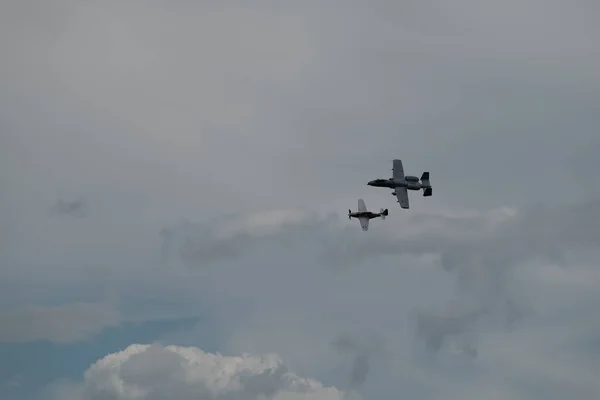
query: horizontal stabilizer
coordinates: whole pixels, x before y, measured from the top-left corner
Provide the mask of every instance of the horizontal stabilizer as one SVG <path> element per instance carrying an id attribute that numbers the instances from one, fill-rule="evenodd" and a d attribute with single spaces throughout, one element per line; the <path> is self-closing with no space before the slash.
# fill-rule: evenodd
<path id="1" fill-rule="evenodd" d="M 421 177 L 421 184 L 424 190 L 423 195 L 424 197 L 428 197 L 432 195 L 432 190 L 430 180 L 430 176 L 429 172 L 423 172 L 422 176 Z"/>
<path id="2" fill-rule="evenodd" d="M 380 211 L 380 215 L 382 220 L 385 220 L 385 218 L 388 214 L 388 209 L 381 209 Z"/>

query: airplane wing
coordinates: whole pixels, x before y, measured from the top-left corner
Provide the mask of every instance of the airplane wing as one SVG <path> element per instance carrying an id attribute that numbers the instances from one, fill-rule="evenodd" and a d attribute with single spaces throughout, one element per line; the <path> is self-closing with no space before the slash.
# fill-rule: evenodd
<path id="1" fill-rule="evenodd" d="M 363 231 L 367 231 L 369 226 L 369 218 L 364 217 L 360 217 L 358 218 L 361 225 L 361 227 Z"/>
<path id="2" fill-rule="evenodd" d="M 404 180 L 405 175 L 404 173 L 402 160 L 398 159 L 394 159 L 393 162 L 393 178 L 399 180 Z"/>
<path id="3" fill-rule="evenodd" d="M 406 188 L 404 187 L 397 187 L 393 190 L 395 190 L 396 196 L 401 207 L 405 209 L 409 209 L 409 203 L 408 192 Z"/>
<path id="4" fill-rule="evenodd" d="M 367 210 L 365 203 L 363 199 L 358 199 L 358 212 L 366 212 Z"/>

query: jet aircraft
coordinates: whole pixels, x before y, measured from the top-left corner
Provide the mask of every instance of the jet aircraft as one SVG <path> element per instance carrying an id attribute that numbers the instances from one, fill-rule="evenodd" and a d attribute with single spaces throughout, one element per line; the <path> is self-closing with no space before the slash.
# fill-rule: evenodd
<path id="1" fill-rule="evenodd" d="M 403 209 L 408 209 L 409 205 L 408 190 L 418 191 L 422 189 L 424 198 L 432 195 L 432 188 L 430 182 L 429 172 L 423 172 L 423 173 L 420 179 L 416 176 L 406 175 L 405 177 L 402 160 L 394 159 L 392 168 L 393 174 L 392 178 L 386 179 L 378 179 L 368 182 L 368 186 L 381 187 L 386 187 L 395 190 L 391 194 L 396 196 L 400 205 Z"/>
<path id="2" fill-rule="evenodd" d="M 351 221 L 352 216 L 353 217 L 358 219 L 361 225 L 362 231 L 367 231 L 369 226 L 369 220 L 375 218 L 380 217 L 383 221 L 388 214 L 388 209 L 381 209 L 379 213 L 374 213 L 367 210 L 365 203 L 363 199 L 358 199 L 358 212 L 353 212 L 349 209 L 348 217 Z"/>

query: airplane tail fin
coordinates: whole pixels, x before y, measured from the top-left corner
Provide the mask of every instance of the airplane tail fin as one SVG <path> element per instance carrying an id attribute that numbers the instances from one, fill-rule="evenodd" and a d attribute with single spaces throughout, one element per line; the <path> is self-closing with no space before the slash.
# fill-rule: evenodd
<path id="1" fill-rule="evenodd" d="M 430 176 L 429 172 L 423 172 L 422 176 L 421 177 L 421 182 L 423 186 L 423 197 L 427 197 L 432 195 L 432 190 L 430 180 Z"/>
<path id="2" fill-rule="evenodd" d="M 385 218 L 388 214 L 388 209 L 381 209 L 380 212 L 381 216 L 380 214 L 382 220 L 385 220 Z"/>

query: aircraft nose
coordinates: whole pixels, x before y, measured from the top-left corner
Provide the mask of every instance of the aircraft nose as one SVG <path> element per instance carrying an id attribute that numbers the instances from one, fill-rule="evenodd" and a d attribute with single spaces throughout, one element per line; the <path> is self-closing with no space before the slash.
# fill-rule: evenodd
<path id="1" fill-rule="evenodd" d="M 376 181 L 373 180 L 371 181 L 369 181 L 368 184 L 370 186 L 374 186 L 374 182 Z"/>

